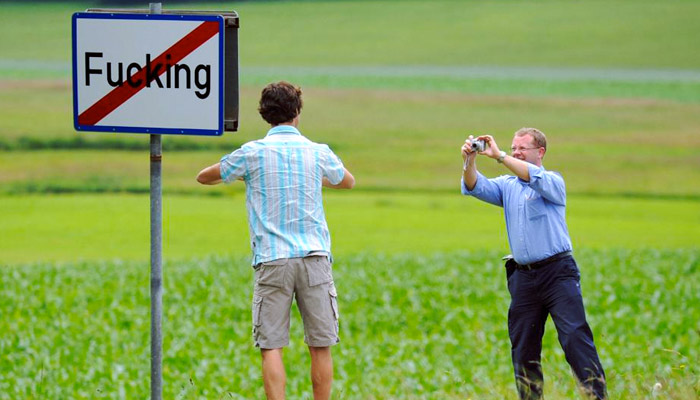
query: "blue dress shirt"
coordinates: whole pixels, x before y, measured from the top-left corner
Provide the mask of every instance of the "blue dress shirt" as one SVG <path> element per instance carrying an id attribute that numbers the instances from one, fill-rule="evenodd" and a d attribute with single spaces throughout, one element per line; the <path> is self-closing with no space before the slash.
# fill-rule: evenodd
<path id="1" fill-rule="evenodd" d="M 573 250 L 565 218 L 566 195 L 564 179 L 558 173 L 547 171 L 544 167 L 528 164 L 530 179 L 529 183 L 513 175 L 504 175 L 490 180 L 477 171 L 477 181 L 472 191 L 468 190 L 462 178 L 461 187 L 462 194 L 473 196 L 483 201 L 503 207 L 509 244 L 515 261 L 521 264 L 528 264 L 539 261 L 561 252 Z"/>

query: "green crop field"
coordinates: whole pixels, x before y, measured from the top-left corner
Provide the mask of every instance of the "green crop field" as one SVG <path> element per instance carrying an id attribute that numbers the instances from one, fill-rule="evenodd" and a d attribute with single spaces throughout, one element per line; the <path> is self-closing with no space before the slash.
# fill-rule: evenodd
<path id="1" fill-rule="evenodd" d="M 460 251 L 433 255 L 363 253 L 338 259 L 333 269 L 340 295 L 341 343 L 335 347 L 335 399 L 483 399 L 514 399 L 505 312 L 509 302 L 498 252 Z M 9 266 L 0 269 L 0 296 L 3 361 L 0 365 L 0 398 L 147 398 L 149 369 L 148 344 L 149 333 L 148 265 L 143 262 L 93 262 L 55 265 Z M 602 361 L 607 369 L 611 397 L 632 399 L 659 398 L 686 399 L 697 398 L 697 357 L 700 346 L 697 277 L 700 260 L 697 252 L 680 250 L 666 251 L 601 250 L 580 252 L 577 257 L 583 272 L 582 286 Z M 245 268 L 246 259 L 232 257 L 207 257 L 189 261 L 165 262 L 164 329 L 164 399 L 246 399 L 263 397 L 257 350 L 250 343 L 251 270 Z M 576 388 L 549 322 L 545 336 L 543 360 L 548 398 L 575 399 Z M 310 398 L 306 367 L 308 363 L 298 312 L 294 309 L 291 345 L 285 352 L 290 398 Z M 656 382 L 662 385 L 661 393 L 651 393 Z"/>
<path id="2" fill-rule="evenodd" d="M 261 137 L 267 128 L 256 112 L 259 91 L 267 82 L 286 79 L 303 86 L 305 100 L 300 130 L 312 140 L 330 144 L 358 180 L 354 191 L 324 193 L 324 204 L 331 231 L 341 315 L 341 342 L 335 349 L 335 399 L 515 399 L 506 322 L 508 298 L 500 257 L 509 252 L 501 209 L 459 195 L 460 146 L 468 134 L 493 133 L 502 149 L 509 147 L 512 133 L 522 126 L 536 126 L 548 134 L 547 168 L 561 172 L 568 186 L 567 220 L 580 269 L 587 312 L 607 375 L 611 399 L 700 399 L 700 60 L 698 50 L 700 1 L 531 1 L 355 1 L 309 0 L 162 4 L 165 9 L 236 10 L 240 15 L 241 131 L 214 138 L 165 136 L 163 165 L 164 307 L 164 399 L 246 399 L 263 397 L 258 351 L 252 346 L 250 320 L 252 282 L 243 184 L 205 188 L 194 182 L 197 172 L 247 141 Z M 149 397 L 149 204 L 148 137 L 137 134 L 76 133 L 73 129 L 71 77 L 71 14 L 106 2 L 0 2 L 0 231 L 0 399 L 124 399 Z M 550 320 L 545 337 L 543 357 L 546 398 L 571 399 L 579 396 Z M 289 399 L 311 399 L 301 321 L 295 307 L 290 348 L 285 351 Z M 490 177 L 508 172 L 491 160 L 478 160 L 479 169 Z"/>

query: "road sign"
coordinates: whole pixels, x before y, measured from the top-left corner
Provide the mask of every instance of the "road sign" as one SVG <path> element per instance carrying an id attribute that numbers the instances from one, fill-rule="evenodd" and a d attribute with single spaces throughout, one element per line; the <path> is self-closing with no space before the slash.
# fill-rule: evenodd
<path id="1" fill-rule="evenodd" d="M 222 135 L 224 127 L 224 18 L 218 15 L 133 14 L 123 13 L 74 13 L 72 20 L 73 46 L 73 87 L 74 127 L 80 131 L 94 131 L 197 135 Z"/>

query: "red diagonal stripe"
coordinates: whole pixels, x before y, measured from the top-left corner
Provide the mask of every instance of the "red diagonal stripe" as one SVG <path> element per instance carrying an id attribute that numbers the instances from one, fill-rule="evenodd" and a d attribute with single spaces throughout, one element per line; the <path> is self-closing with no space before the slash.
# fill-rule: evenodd
<path id="1" fill-rule="evenodd" d="M 79 115 L 78 120 L 78 125 L 95 125 L 101 120 L 137 93 L 146 86 L 146 71 L 144 66 L 135 74 L 131 77 L 133 82 L 142 81 L 139 86 L 133 87 L 125 81 L 121 86 L 118 86 Z M 167 53 L 171 56 L 167 63 L 174 64 L 178 62 L 219 32 L 219 23 L 216 21 L 205 21 L 196 28 L 154 59 L 151 61 L 151 65 L 165 64 Z M 162 68 L 157 75 L 165 73 L 165 68 Z"/>

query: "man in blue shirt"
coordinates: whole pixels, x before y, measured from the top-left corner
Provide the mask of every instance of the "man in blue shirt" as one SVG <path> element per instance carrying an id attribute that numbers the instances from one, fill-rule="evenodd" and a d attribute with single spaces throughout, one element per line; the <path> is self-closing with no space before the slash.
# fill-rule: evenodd
<path id="1" fill-rule="evenodd" d="M 355 179 L 327 145 L 315 143 L 301 135 L 297 127 L 302 106 L 301 89 L 286 82 L 271 83 L 263 89 L 258 110 L 271 127 L 265 138 L 247 143 L 232 153 L 223 157 L 220 162 L 202 170 L 197 177 L 198 182 L 204 184 L 231 183 L 241 179 L 246 184 L 246 202 L 255 276 L 255 284 L 252 309 L 254 342 L 261 350 L 264 387 L 268 399 L 284 399 L 286 376 L 282 359 L 282 350 L 289 342 L 290 308 L 294 297 L 303 319 L 305 338 L 311 357 L 311 376 L 315 400 L 330 398 L 333 370 L 330 347 L 338 342 L 338 318 L 337 295 L 332 275 L 329 231 L 324 214 L 321 194 L 322 188 L 351 189 L 354 185 Z"/>
<path id="2" fill-rule="evenodd" d="M 510 156 L 499 149 L 493 137 L 489 135 L 478 136 L 477 140 L 483 140 L 488 147 L 479 152 L 471 147 L 471 135 L 461 149 L 464 162 L 461 193 L 504 208 L 507 233 L 512 256 L 506 264 L 508 288 L 512 298 L 508 314 L 508 326 L 516 384 L 521 399 L 542 399 L 543 377 L 540 361 L 543 334 L 548 315 L 552 315 L 564 353 L 579 382 L 589 396 L 599 399 L 607 398 L 605 375 L 594 344 L 592 333 L 586 320 L 580 285 L 580 274 L 572 253 L 572 246 L 565 219 L 566 195 L 564 180 L 559 174 L 546 170 L 541 164 L 547 148 L 545 135 L 535 128 L 522 128 L 514 134 Z M 488 179 L 478 172 L 476 165 L 477 154 L 495 159 L 514 174 Z"/>

